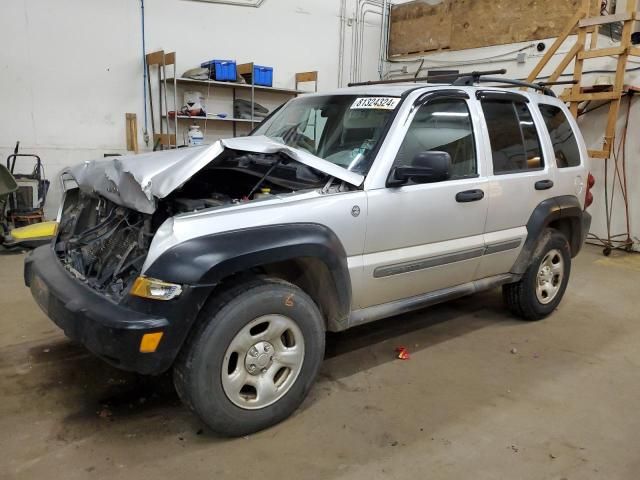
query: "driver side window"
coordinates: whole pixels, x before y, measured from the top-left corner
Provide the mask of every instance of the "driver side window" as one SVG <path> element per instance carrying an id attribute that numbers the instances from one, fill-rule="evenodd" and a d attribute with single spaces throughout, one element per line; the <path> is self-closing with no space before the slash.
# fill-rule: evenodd
<path id="1" fill-rule="evenodd" d="M 477 175 L 477 163 L 472 123 L 469 110 L 465 100 L 456 98 L 443 98 L 431 101 L 420 107 L 414 117 L 396 157 L 394 166 L 412 166 L 414 158 L 420 153 L 427 151 L 439 151 L 448 153 L 451 157 L 451 174 L 449 179 L 456 179 L 468 177 L 473 177 Z"/>

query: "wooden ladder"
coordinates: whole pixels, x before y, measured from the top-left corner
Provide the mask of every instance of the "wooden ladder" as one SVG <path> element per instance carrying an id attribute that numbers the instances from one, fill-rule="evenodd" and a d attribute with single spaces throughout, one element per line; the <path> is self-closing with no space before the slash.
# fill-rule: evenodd
<path id="1" fill-rule="evenodd" d="M 579 9 L 527 78 L 527 82 L 533 83 L 547 64 L 570 34 L 577 32 L 576 42 L 547 80 L 549 83 L 557 81 L 572 61 L 574 61 L 573 78 L 576 83 L 559 97 L 569 103 L 571 113 L 577 118 L 580 102 L 602 100 L 610 102 L 602 150 L 589 150 L 589 155 L 594 158 L 609 158 L 612 154 L 615 137 L 616 124 L 625 87 L 624 82 L 628 56 L 640 56 L 640 48 L 632 45 L 631 40 L 634 24 L 639 17 L 635 9 L 636 2 L 629 0 L 624 12 L 610 15 L 591 16 L 592 0 L 583 0 Z M 581 85 L 584 61 L 589 59 L 605 57 L 614 55 L 617 59 L 614 83 L 609 91 L 593 92 Z M 599 26 L 622 21 L 623 27 L 619 46 L 604 48 L 597 48 Z M 587 36 L 591 33 L 589 46 L 587 49 Z"/>

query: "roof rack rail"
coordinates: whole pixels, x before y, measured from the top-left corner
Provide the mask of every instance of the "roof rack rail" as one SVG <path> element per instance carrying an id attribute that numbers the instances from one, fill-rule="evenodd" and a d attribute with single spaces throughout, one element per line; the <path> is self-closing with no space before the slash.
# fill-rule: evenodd
<path id="1" fill-rule="evenodd" d="M 434 75 L 404 79 L 398 79 L 349 83 L 348 87 L 399 83 L 436 82 L 443 79 L 443 83 L 450 83 L 456 86 L 471 86 L 476 83 L 497 83 L 510 86 L 517 86 L 529 88 L 539 91 L 544 94 L 555 97 L 555 93 L 548 87 L 552 85 L 576 83 L 574 81 L 530 83 L 519 80 L 489 76 L 492 75 L 504 75 L 508 71 L 505 69 L 498 70 L 476 71 L 465 73 L 438 75 Z M 451 83 L 452 77 L 456 79 Z"/>
<path id="2" fill-rule="evenodd" d="M 552 90 L 546 86 L 538 84 L 530 83 L 518 80 L 501 78 L 502 77 L 491 77 L 485 76 L 481 77 L 470 76 L 460 77 L 455 80 L 451 85 L 460 86 L 471 86 L 475 83 L 481 82 L 486 83 L 499 83 L 504 85 L 525 87 L 540 91 L 543 94 L 555 97 L 555 93 Z"/>
<path id="3" fill-rule="evenodd" d="M 498 69 L 500 70 L 477 71 L 466 73 L 434 75 L 419 77 L 400 79 L 383 80 L 348 83 L 348 87 L 388 84 L 414 82 L 428 82 L 442 80 L 447 80 L 442 83 L 452 83 L 449 81 L 453 78 L 458 79 L 464 77 L 468 77 L 479 78 L 486 75 L 498 75 L 506 73 L 506 69 Z"/>

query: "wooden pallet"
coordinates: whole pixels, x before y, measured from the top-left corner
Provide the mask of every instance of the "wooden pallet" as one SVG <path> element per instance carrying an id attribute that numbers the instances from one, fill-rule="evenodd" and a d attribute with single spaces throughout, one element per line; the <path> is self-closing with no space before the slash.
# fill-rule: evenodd
<path id="1" fill-rule="evenodd" d="M 611 15 L 591 16 L 591 1 L 583 0 L 580 8 L 529 75 L 526 81 L 533 83 L 569 35 L 577 33 L 576 42 L 550 76 L 547 82 L 556 82 L 572 61 L 574 63 L 573 78 L 577 83 L 571 88 L 566 90 L 560 97 L 569 104 L 571 113 L 577 118 L 579 111 L 579 106 L 582 102 L 600 100 L 609 101 L 609 108 L 602 150 L 588 150 L 592 158 L 609 158 L 612 154 L 615 137 L 616 122 L 618 117 L 622 97 L 625 93 L 624 79 L 629 56 L 640 56 L 640 48 L 632 45 L 631 40 L 634 24 L 639 19 L 634 2 L 629 1 L 624 12 Z M 609 91 L 591 91 L 582 84 L 582 74 L 585 60 L 604 57 L 613 56 L 617 57 L 615 79 Z M 597 48 L 599 26 L 622 21 L 623 28 L 619 47 Z M 590 41 L 587 46 L 587 36 L 590 32 Z"/>

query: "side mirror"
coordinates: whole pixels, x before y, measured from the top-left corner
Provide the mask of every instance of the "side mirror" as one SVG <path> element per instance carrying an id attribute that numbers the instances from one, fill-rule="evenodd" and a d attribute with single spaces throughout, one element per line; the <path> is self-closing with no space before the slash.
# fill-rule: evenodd
<path id="1" fill-rule="evenodd" d="M 411 166 L 397 166 L 392 169 L 388 182 L 388 186 L 400 186 L 405 184 L 410 181 L 417 183 L 430 183 L 442 181 L 448 179 L 450 175 L 451 157 L 449 153 L 441 151 L 425 151 L 417 154 L 414 158 Z"/>

